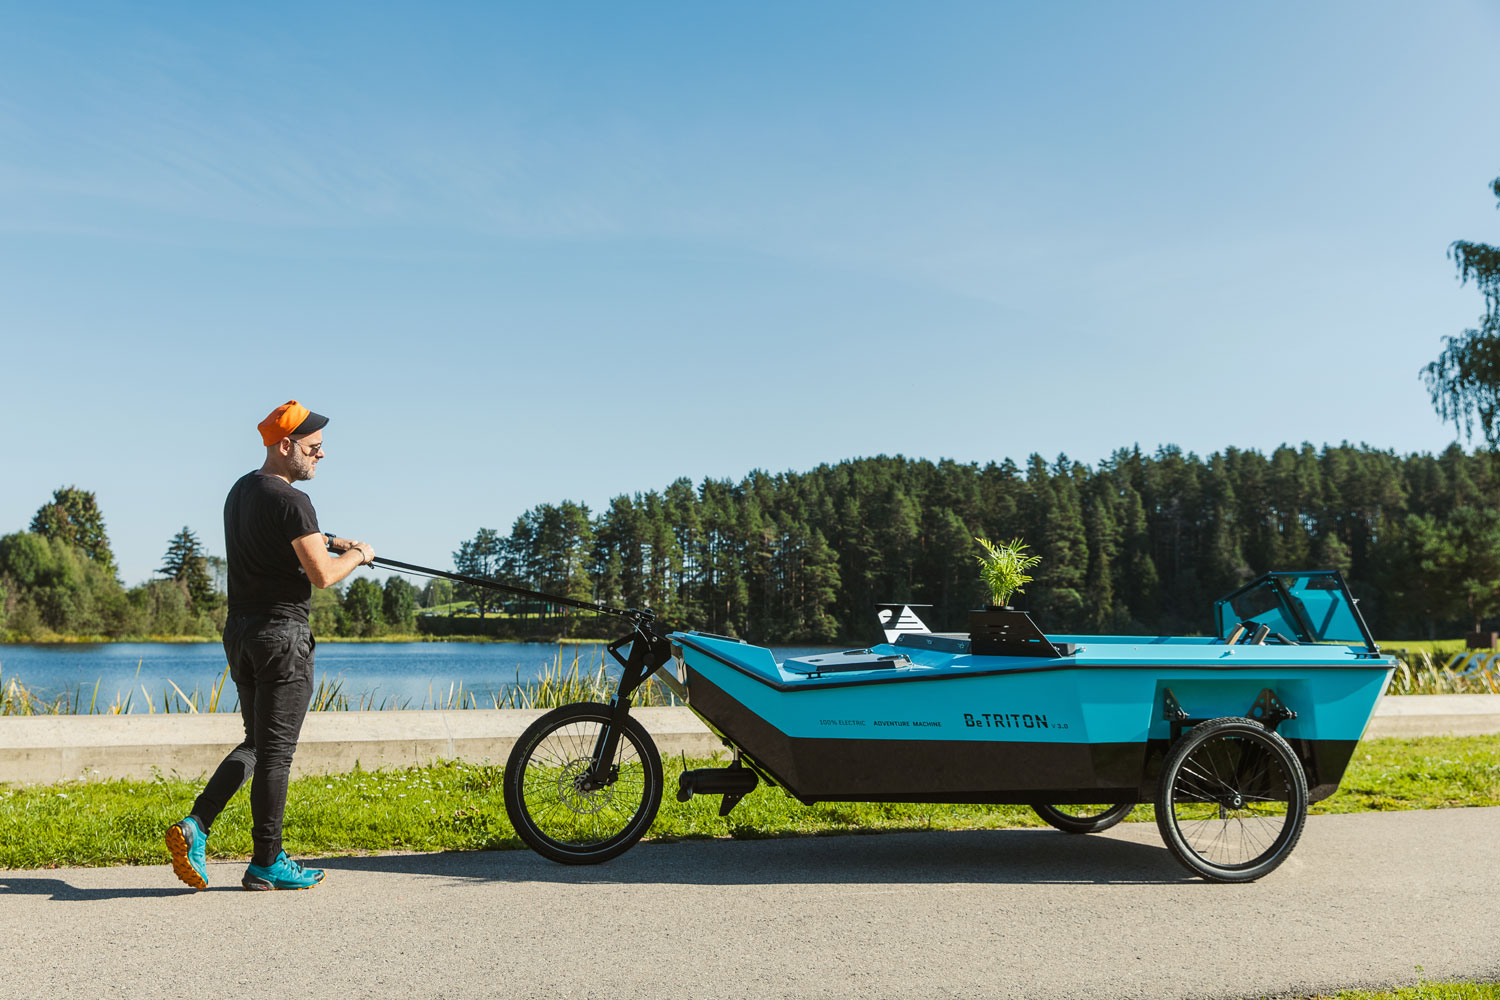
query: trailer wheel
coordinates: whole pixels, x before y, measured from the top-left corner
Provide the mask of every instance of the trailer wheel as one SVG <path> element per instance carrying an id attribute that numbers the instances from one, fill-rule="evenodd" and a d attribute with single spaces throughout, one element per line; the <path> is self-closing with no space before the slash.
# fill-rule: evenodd
<path id="1" fill-rule="evenodd" d="M 1057 829 L 1070 834 L 1086 834 L 1104 831 L 1121 822 L 1135 807 L 1134 803 L 1080 805 L 1074 804 L 1059 805 L 1033 804 L 1032 808 L 1045 822 Z"/>
<path id="2" fill-rule="evenodd" d="M 502 781 L 506 811 L 520 838 L 538 853 L 554 861 L 570 864 L 593 864 L 614 858 L 634 845 L 647 832 L 660 806 L 663 784 L 661 760 L 652 738 L 636 719 L 628 719 L 620 730 L 618 745 L 605 783 L 595 788 L 586 787 L 596 741 L 611 720 L 611 707 L 598 703 L 578 703 L 554 709 L 527 728 L 511 751 Z"/>
<path id="3" fill-rule="evenodd" d="M 1217 882 L 1250 882 L 1270 873 L 1288 857 L 1300 837 L 1307 816 L 1308 794 L 1305 773 L 1294 752 L 1281 736 L 1246 718 L 1220 718 L 1197 725 L 1169 749 L 1161 774 L 1156 803 L 1156 818 L 1162 836 L 1174 856 L 1193 873 Z"/>

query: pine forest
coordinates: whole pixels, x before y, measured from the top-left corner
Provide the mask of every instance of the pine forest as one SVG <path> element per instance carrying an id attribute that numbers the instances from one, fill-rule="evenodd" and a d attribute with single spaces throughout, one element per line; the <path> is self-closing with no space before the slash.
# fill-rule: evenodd
<path id="1" fill-rule="evenodd" d="M 454 554 L 459 571 L 490 575 L 526 588 L 628 607 L 649 606 L 671 621 L 759 641 L 865 641 L 873 629 L 873 604 L 892 600 L 931 605 L 924 613 L 937 630 L 963 630 L 966 611 L 983 603 L 975 536 L 1024 539 L 1042 560 L 1020 601 L 1048 632 L 1199 633 L 1211 630 L 1212 601 L 1267 570 L 1336 568 L 1344 572 L 1377 636 L 1414 638 L 1457 634 L 1500 612 L 1500 518 L 1493 453 L 1452 446 L 1440 455 L 1407 455 L 1347 445 L 1282 447 L 1269 454 L 1230 448 L 1203 459 L 1174 447 L 1121 450 L 1096 466 L 1033 455 L 1023 468 L 1010 461 L 980 465 L 881 456 L 823 465 L 804 473 L 753 472 L 738 482 L 680 479 L 659 492 L 617 496 L 597 514 L 575 502 L 537 505 L 516 520 L 508 536 L 483 528 Z M 501 600 L 493 610 L 511 615 L 544 614 L 549 610 Z"/>

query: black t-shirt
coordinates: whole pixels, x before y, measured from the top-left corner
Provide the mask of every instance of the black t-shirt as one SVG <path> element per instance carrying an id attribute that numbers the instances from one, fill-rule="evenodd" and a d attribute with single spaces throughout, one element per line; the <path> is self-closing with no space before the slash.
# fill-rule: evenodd
<path id="1" fill-rule="evenodd" d="M 232 486 L 225 503 L 224 516 L 228 574 L 228 610 L 230 614 L 258 614 L 307 621 L 310 610 L 311 585 L 291 544 L 294 539 L 319 532 L 316 514 L 308 496 L 281 479 L 255 471 L 244 476 Z"/>

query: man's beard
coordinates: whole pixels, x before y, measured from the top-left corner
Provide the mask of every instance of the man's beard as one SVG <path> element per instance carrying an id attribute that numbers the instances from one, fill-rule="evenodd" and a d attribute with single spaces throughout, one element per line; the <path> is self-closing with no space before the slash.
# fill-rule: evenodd
<path id="1" fill-rule="evenodd" d="M 301 462 L 295 462 L 291 465 L 292 481 L 304 481 L 313 479 L 315 475 L 315 466 L 310 460 L 305 460 Z"/>

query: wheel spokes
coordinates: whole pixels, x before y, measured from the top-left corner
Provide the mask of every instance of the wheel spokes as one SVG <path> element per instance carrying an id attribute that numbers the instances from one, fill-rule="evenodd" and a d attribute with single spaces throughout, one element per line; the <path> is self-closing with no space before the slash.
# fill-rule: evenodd
<path id="1" fill-rule="evenodd" d="M 1187 847 L 1209 864 L 1231 869 L 1252 865 L 1271 852 L 1287 830 L 1292 783 L 1280 759 L 1267 748 L 1240 735 L 1228 735 L 1208 739 L 1188 753 L 1179 766 L 1172 789 L 1172 814 Z"/>
<path id="2" fill-rule="evenodd" d="M 525 807 L 538 833 L 560 844 L 585 847 L 606 841 L 626 828 L 645 805 L 647 783 L 639 751 L 626 732 L 621 732 L 612 764 L 616 777 L 599 788 L 585 789 L 582 784 L 592 767 L 592 755 L 605 723 L 589 720 L 565 724 L 539 741 L 524 762 L 520 791 Z"/>

